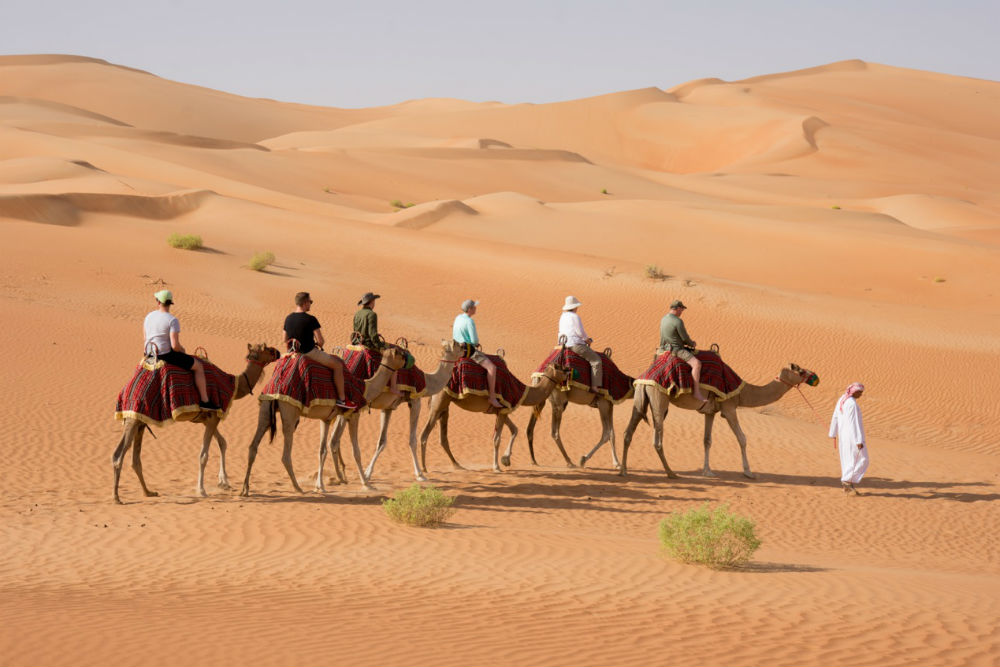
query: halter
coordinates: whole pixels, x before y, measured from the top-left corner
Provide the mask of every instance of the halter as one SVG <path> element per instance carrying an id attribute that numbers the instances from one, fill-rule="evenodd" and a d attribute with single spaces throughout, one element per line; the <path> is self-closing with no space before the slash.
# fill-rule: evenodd
<path id="1" fill-rule="evenodd" d="M 801 390 L 800 385 L 803 383 L 793 384 L 785 381 L 779 374 L 775 379 L 792 388 L 795 388 L 806 403 L 810 408 L 818 420 L 819 416 L 815 409 Z M 811 377 L 815 377 L 815 373 L 810 373 L 809 376 L 804 376 L 800 374 L 800 377 L 803 377 L 803 382 L 807 382 Z"/>

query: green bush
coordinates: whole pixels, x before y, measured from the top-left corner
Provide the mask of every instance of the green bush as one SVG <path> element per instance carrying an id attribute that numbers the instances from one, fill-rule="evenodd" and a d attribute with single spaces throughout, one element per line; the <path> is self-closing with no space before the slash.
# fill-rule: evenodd
<path id="1" fill-rule="evenodd" d="M 666 278 L 665 274 L 661 271 L 658 265 L 652 264 L 646 266 L 645 271 L 645 277 L 655 280 L 662 280 Z"/>
<path id="2" fill-rule="evenodd" d="M 392 498 L 383 500 L 383 509 L 392 520 L 412 526 L 427 527 L 439 525 L 448 519 L 456 511 L 453 506 L 454 498 L 447 496 L 434 486 L 421 487 L 417 482 L 408 488 L 399 492 Z"/>
<path id="3" fill-rule="evenodd" d="M 255 253 L 252 257 L 248 267 L 255 271 L 262 271 L 267 267 L 274 263 L 275 259 L 275 255 L 269 251 Z"/>
<path id="4" fill-rule="evenodd" d="M 834 210 L 839 210 L 842 208 L 838 205 L 833 205 L 831 208 Z"/>
<path id="5" fill-rule="evenodd" d="M 394 200 L 390 202 L 390 205 L 398 209 L 402 209 L 411 207 L 416 204 L 412 202 L 404 204 L 401 200 Z"/>
<path id="6" fill-rule="evenodd" d="M 174 248 L 192 250 L 202 248 L 203 244 L 202 238 L 198 235 L 173 233 L 168 237 L 167 241 L 170 246 Z"/>
<path id="7" fill-rule="evenodd" d="M 693 509 L 685 513 L 675 512 L 661 522 L 659 527 L 660 541 L 669 556 L 686 563 L 696 563 L 719 569 L 737 567 L 748 562 L 761 543 L 756 537 L 754 524 L 752 520 L 731 513 L 726 503 L 712 510 L 706 502 L 702 507 Z"/>
<path id="8" fill-rule="evenodd" d="M 601 190 L 602 195 L 603 194 L 608 195 L 610 194 L 606 188 L 605 188 Z"/>

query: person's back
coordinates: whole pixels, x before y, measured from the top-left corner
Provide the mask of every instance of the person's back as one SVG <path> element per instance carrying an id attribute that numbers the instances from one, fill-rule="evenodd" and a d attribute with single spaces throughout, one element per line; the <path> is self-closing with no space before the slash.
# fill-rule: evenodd
<path id="1" fill-rule="evenodd" d="M 693 346 L 682 319 L 676 315 L 668 312 L 661 320 L 660 327 L 660 342 L 659 346 L 661 350 L 675 352 L 681 349 Z"/>
<path id="2" fill-rule="evenodd" d="M 317 318 L 310 314 L 305 312 L 292 312 L 286 318 L 284 324 L 284 330 L 289 340 L 293 340 L 297 341 L 297 352 L 303 354 L 307 354 L 313 350 L 316 346 L 315 341 L 314 332 L 321 328 Z"/>
<path id="3" fill-rule="evenodd" d="M 153 344 L 156 354 L 162 356 L 172 351 L 170 336 L 170 331 L 179 332 L 180 328 L 179 319 L 170 313 L 159 310 L 154 310 L 146 315 L 144 322 L 144 351 L 148 351 Z"/>
<path id="4" fill-rule="evenodd" d="M 360 340 L 360 344 L 370 350 L 381 351 L 383 344 L 379 337 L 378 328 L 378 317 L 374 310 L 375 300 L 380 298 L 380 295 L 369 292 L 362 296 L 358 303 L 361 307 L 355 314 L 353 320 L 353 331 Z"/>

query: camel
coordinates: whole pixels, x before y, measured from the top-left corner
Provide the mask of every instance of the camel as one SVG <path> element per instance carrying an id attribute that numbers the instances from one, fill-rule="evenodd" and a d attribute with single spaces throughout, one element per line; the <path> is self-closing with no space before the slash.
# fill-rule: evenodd
<path id="1" fill-rule="evenodd" d="M 746 383 L 738 394 L 724 401 L 710 401 L 705 408 L 688 392 L 668 398 L 660 388 L 645 384 L 636 386 L 633 411 L 623 436 L 623 451 L 619 476 L 627 475 L 627 454 L 634 431 L 640 419 L 644 419 L 647 406 L 651 407 L 654 431 L 653 445 L 669 478 L 678 477 L 668 465 L 663 453 L 662 436 L 663 423 L 670 405 L 683 409 L 699 411 L 705 413 L 704 444 L 705 455 L 703 473 L 707 477 L 716 477 L 709 464 L 712 430 L 715 414 L 720 412 L 729 425 L 737 439 L 741 449 L 744 477 L 755 479 L 755 474 L 751 471 L 746 454 L 746 437 L 739 425 L 736 408 L 765 406 L 775 402 L 791 389 L 814 377 L 814 373 L 793 363 L 781 370 L 775 380 L 762 386 Z"/>
<path id="2" fill-rule="evenodd" d="M 363 472 L 358 441 L 356 410 L 344 410 L 334 405 L 316 406 L 304 415 L 297 406 L 282 400 L 263 400 L 260 405 L 257 430 L 249 447 L 246 475 L 240 496 L 249 496 L 249 481 L 259 445 L 265 433 L 270 431 L 272 442 L 276 431 L 276 413 L 280 413 L 284 445 L 281 459 L 295 491 L 303 493 L 294 473 L 291 456 L 294 434 L 300 418 L 319 419 L 321 423 L 321 446 L 325 446 L 330 423 L 337 417 L 349 413 L 354 413 L 348 420 L 356 464 L 364 487 L 372 489 Z M 388 347 L 383 353 L 379 369 L 371 378 L 365 381 L 364 397 L 366 402 L 374 400 L 388 382 L 393 372 L 403 367 L 406 361 L 405 354 L 400 348 Z"/>
<path id="3" fill-rule="evenodd" d="M 597 408 L 601 419 L 602 433 L 600 440 L 587 455 L 581 456 L 580 467 L 584 465 L 605 442 L 610 442 L 613 467 L 617 470 L 621 466 L 615 448 L 613 416 L 614 404 L 604 393 L 596 396 L 590 391 L 573 386 L 567 391 L 553 391 L 548 399 L 552 409 L 551 434 L 568 467 L 572 468 L 577 467 L 567 455 L 560 436 L 560 428 L 563 415 L 567 407 L 571 403 Z M 535 426 L 544 408 L 544 402 L 533 407 L 531 416 L 526 432 L 532 465 L 538 465 L 535 459 L 533 443 Z"/>
<path id="4" fill-rule="evenodd" d="M 365 471 L 365 479 L 371 480 L 375 463 L 387 445 L 387 430 L 393 411 L 404 404 L 409 405 L 410 435 L 409 441 L 416 481 L 427 481 L 418 461 L 417 450 L 417 435 L 421 396 L 415 396 L 409 393 L 405 395 L 395 395 L 384 391 L 369 404 L 370 409 L 381 411 L 380 430 L 377 447 Z M 432 396 L 442 391 L 450 379 L 454 366 L 461 357 L 463 352 L 460 345 L 450 340 L 442 340 L 442 350 L 437 370 L 432 374 L 423 373 L 426 384 L 423 395 Z M 338 419 L 330 445 L 331 454 L 334 462 L 337 476 L 337 483 L 346 483 L 340 449 L 340 438 L 343 428 L 342 421 Z M 319 467 L 316 480 L 316 491 L 326 491 L 322 481 L 326 451 L 325 440 L 321 445 L 319 455 Z"/>
<path id="5" fill-rule="evenodd" d="M 133 448 L 132 466 L 138 478 L 145 496 L 150 497 L 158 496 L 157 492 L 150 490 L 145 483 L 141 462 L 141 451 L 143 435 L 148 425 L 136 419 L 126 418 L 123 422 L 123 434 L 112 456 L 112 463 L 114 467 L 114 485 L 113 498 L 115 503 L 122 504 L 119 495 L 119 479 L 124 458 L 130 447 Z M 213 437 L 217 440 L 220 451 L 220 465 L 218 481 L 218 487 L 228 491 L 231 487 L 226 473 L 225 458 L 227 443 L 218 429 L 220 418 L 213 412 L 192 420 L 204 424 L 204 438 L 199 460 L 200 465 L 196 489 L 198 494 L 203 497 L 207 496 L 204 486 L 204 475 L 210 444 Z M 251 394 L 253 388 L 262 377 L 264 367 L 280 358 L 279 351 L 262 343 L 252 347 L 248 342 L 247 367 L 238 377 L 232 400 L 237 400 Z"/>
<path id="6" fill-rule="evenodd" d="M 452 454 L 447 436 L 449 406 L 453 403 L 459 407 L 470 412 L 485 413 L 492 409 L 485 395 L 467 395 L 461 399 L 455 399 L 443 390 L 430 398 L 429 420 L 420 437 L 422 470 L 426 473 L 426 447 L 428 438 L 436 423 L 440 420 L 440 434 L 441 444 L 456 471 L 462 468 Z M 564 383 L 570 370 L 558 364 L 550 364 L 536 383 L 526 388 L 526 392 L 519 405 L 532 407 L 543 403 L 558 386 Z M 500 462 L 509 467 L 512 449 L 518 430 L 507 414 L 497 412 L 493 437 L 494 449 L 493 472 L 501 472 Z M 499 458 L 499 448 L 502 429 L 505 424 L 510 431 L 511 435 L 504 457 Z"/>

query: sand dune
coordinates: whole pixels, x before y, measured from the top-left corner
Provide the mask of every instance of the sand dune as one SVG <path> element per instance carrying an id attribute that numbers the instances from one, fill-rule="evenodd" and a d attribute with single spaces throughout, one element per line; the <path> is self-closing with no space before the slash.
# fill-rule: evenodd
<path id="1" fill-rule="evenodd" d="M 12 389 L 5 394 L 5 482 L 0 509 L 0 605 L 11 611 L 0 633 L 0 665 L 31 664 L 626 664 L 991 665 L 1000 661 L 995 599 L 1000 595 L 998 504 L 1000 497 L 1000 290 L 1000 84 L 852 60 L 729 82 L 711 78 L 554 104 L 505 104 L 429 98 L 373 109 L 333 109 L 239 97 L 83 56 L 0 56 L 0 223 L 6 258 L 0 273 L 0 315 Z M 608 444 L 583 469 L 566 467 L 551 438 L 549 407 L 534 430 L 532 467 L 521 409 L 510 471 L 492 473 L 492 418 L 452 410 L 448 435 L 463 469 L 453 471 L 434 434 L 426 450 L 430 481 L 457 498 L 458 514 L 440 531 L 409 530 L 387 522 L 380 499 L 412 483 L 407 414 L 394 415 L 371 492 L 362 490 L 348 453 L 349 487 L 294 494 L 275 443 L 261 445 L 248 499 L 209 483 L 207 499 L 194 494 L 201 427 L 171 424 L 143 440 L 143 473 L 158 497 L 145 498 L 131 470 L 122 471 L 122 506 L 112 506 L 110 454 L 120 435 L 113 402 L 141 355 L 140 322 L 161 288 L 173 290 L 185 342 L 231 373 L 243 372 L 247 343 L 276 343 L 295 291 L 310 290 L 329 345 L 347 344 L 358 296 L 377 291 L 380 330 L 388 340 L 406 337 L 420 367 L 433 369 L 462 299 L 481 300 L 476 319 L 485 350 L 504 348 L 511 371 L 526 381 L 555 343 L 559 310 L 567 293 L 578 296 L 587 331 L 632 376 L 649 366 L 667 303 L 683 298 L 689 330 L 702 347 L 714 342 L 745 381 L 765 385 L 790 361 L 818 372 L 822 383 L 739 415 L 756 479 L 743 478 L 739 445 L 722 418 L 716 420 L 710 458 L 718 478 L 704 478 L 703 417 L 673 409 L 665 423 L 665 455 L 680 478 L 667 480 L 643 423 L 629 449 L 629 478 L 615 474 Z M 657 550 L 657 521 L 705 502 L 724 503 L 755 520 L 763 545 L 746 571 L 718 572 L 668 561 Z M 863 405 L 873 465 L 859 498 L 844 497 L 826 427 L 833 401 L 855 379 L 867 384 Z M 238 489 L 259 410 L 255 395 L 236 402 L 224 424 L 229 480 Z M 598 441 L 598 411 L 574 405 L 564 415 L 560 434 L 574 462 Z M 305 419 L 296 432 L 291 463 L 305 487 L 316 469 L 318 424 Z M 374 452 L 379 419 L 364 413 L 359 423 L 363 462 Z M 207 246 L 201 253 L 172 249 L 164 242 L 172 232 L 197 233 Z M 247 270 L 249 256 L 266 249 L 277 259 L 265 272 Z M 632 406 L 627 401 L 615 409 L 616 452 Z M 221 455 L 213 444 L 206 475 L 214 482 Z"/>

